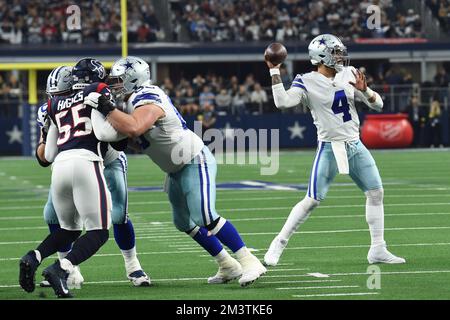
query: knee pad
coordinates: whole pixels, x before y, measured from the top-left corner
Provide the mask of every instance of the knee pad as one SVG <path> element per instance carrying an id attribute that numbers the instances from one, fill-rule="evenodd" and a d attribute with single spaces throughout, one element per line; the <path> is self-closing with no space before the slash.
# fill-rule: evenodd
<path id="1" fill-rule="evenodd" d="M 186 231 L 183 231 L 191 237 L 194 238 L 198 232 L 199 232 L 200 228 L 201 227 L 197 226 L 196 227 L 190 230 Z"/>
<path id="2" fill-rule="evenodd" d="M 370 190 L 366 192 L 365 193 L 365 194 L 367 198 L 367 204 L 371 206 L 377 206 L 382 205 L 383 201 L 384 192 L 383 188 L 379 188 L 379 189 Z"/>

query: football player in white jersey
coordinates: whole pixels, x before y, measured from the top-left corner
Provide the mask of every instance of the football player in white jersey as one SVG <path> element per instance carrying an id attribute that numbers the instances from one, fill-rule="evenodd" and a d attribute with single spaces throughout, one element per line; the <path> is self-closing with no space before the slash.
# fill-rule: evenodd
<path id="1" fill-rule="evenodd" d="M 284 89 L 280 76 L 279 66 L 266 61 L 272 78 L 272 88 L 275 105 L 280 109 L 294 107 L 298 105 L 306 106 L 310 109 L 318 135 L 318 147 L 311 174 L 307 193 L 304 199 L 297 203 L 292 209 L 289 216 L 282 229 L 272 242 L 264 258 L 265 265 L 276 266 L 291 236 L 325 197 L 332 181 L 337 173 L 349 175 L 366 196 L 366 220 L 370 229 L 371 244 L 367 257 L 369 263 L 387 263 L 392 264 L 405 263 L 405 259 L 395 256 L 387 250 L 384 238 L 384 215 L 382 182 L 374 159 L 359 138 L 359 120 L 354 101 L 356 96 L 372 109 L 380 112 L 384 104 L 379 94 L 368 88 L 364 75 L 353 67 L 348 66 L 347 50 L 339 38 L 330 34 L 323 34 L 313 39 L 308 47 L 311 63 L 317 67 L 317 71 L 296 76 L 289 90 Z"/>
<path id="2" fill-rule="evenodd" d="M 128 216 L 127 168 L 127 159 L 125 153 L 115 149 L 109 144 L 105 155 L 103 161 L 105 167 L 104 173 L 108 188 L 111 193 L 113 205 L 111 215 L 113 226 L 115 240 L 120 249 L 124 259 L 127 278 L 132 282 L 134 286 L 149 286 L 151 282 L 148 276 L 143 270 L 138 260 L 136 251 L 134 227 Z M 72 90 L 73 81 L 72 78 L 71 67 L 61 66 L 54 69 L 48 76 L 46 91 L 50 98 L 56 95 L 64 95 L 69 94 Z M 36 158 L 41 166 L 46 167 L 52 164 L 45 159 L 45 152 L 46 138 L 50 121 L 47 110 L 48 101 L 38 109 L 37 123 L 41 129 L 41 135 L 39 144 L 36 150 Z M 50 188 L 47 202 L 44 208 L 44 218 L 48 226 L 51 233 L 55 232 L 61 228 L 54 207 Z M 84 280 L 77 265 L 67 279 L 68 289 L 79 288 Z M 58 255 L 59 259 L 64 259 L 71 249 L 71 245 L 58 249 Z M 51 285 L 45 280 L 40 283 L 40 287 L 47 287 Z M 113 146 L 119 150 L 118 145 L 120 142 Z"/>
<path id="3" fill-rule="evenodd" d="M 248 286 L 267 271 L 259 260 L 248 250 L 237 231 L 231 223 L 218 215 L 215 209 L 215 181 L 217 165 L 214 157 L 198 136 L 186 127 L 186 123 L 168 97 L 160 88 L 151 84 L 149 66 L 145 61 L 136 57 L 127 57 L 119 60 L 112 65 L 109 83 L 117 99 L 121 97 L 125 104 L 123 113 L 102 96 L 92 94 L 92 106 L 97 107 L 108 119 L 104 124 L 133 139 L 140 145 L 142 152 L 148 155 L 167 175 L 166 188 L 172 208 L 174 224 L 179 230 L 187 233 L 215 258 L 220 267 L 218 273 L 208 279 L 208 283 L 223 283 L 238 278 L 241 286 Z M 236 256 L 236 260 L 223 248 L 221 243 L 225 244 Z"/>

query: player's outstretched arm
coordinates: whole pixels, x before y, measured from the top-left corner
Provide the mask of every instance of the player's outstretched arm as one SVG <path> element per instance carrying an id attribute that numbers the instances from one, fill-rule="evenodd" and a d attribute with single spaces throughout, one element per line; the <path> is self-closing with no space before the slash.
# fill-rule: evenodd
<path id="1" fill-rule="evenodd" d="M 365 75 L 360 71 L 356 69 L 356 73 L 353 69 L 352 72 L 355 77 L 355 82 L 349 81 L 349 83 L 355 87 L 355 95 L 359 97 L 368 107 L 379 112 L 381 112 L 383 108 L 383 102 L 380 95 L 376 92 L 370 89 L 367 85 Z"/>
<path id="2" fill-rule="evenodd" d="M 280 69 L 281 64 L 275 66 L 271 62 L 266 60 L 266 63 L 269 68 L 272 81 L 272 90 L 274 102 L 276 107 L 280 109 L 294 107 L 298 105 L 302 100 L 302 95 L 305 93 L 299 88 L 293 87 L 286 91 L 282 82 L 279 67 Z"/>
<path id="3" fill-rule="evenodd" d="M 104 116 L 97 110 L 93 109 L 91 115 L 91 119 L 94 132 L 95 135 L 98 140 L 106 142 L 114 142 L 122 140 L 128 136 L 118 132 Z"/>
<path id="4" fill-rule="evenodd" d="M 148 104 L 137 107 L 132 114 L 128 114 L 116 109 L 109 113 L 107 119 L 117 131 L 131 138 L 136 138 L 140 136 L 153 127 L 153 126 L 157 120 L 165 116 L 164 110 L 159 107 L 153 104 Z"/>
<path id="5" fill-rule="evenodd" d="M 58 130 L 54 123 L 52 122 L 50 126 L 49 131 L 47 135 L 47 141 L 45 147 L 45 158 L 47 162 L 53 162 L 56 157 L 58 153 L 57 141 L 58 137 Z"/>
<path id="6" fill-rule="evenodd" d="M 47 133 L 44 133 L 43 129 L 41 129 L 40 140 L 39 138 L 39 143 L 36 149 L 35 155 L 39 164 L 43 167 L 48 167 L 51 163 L 46 160 L 45 155 L 45 149 L 46 143 Z"/>

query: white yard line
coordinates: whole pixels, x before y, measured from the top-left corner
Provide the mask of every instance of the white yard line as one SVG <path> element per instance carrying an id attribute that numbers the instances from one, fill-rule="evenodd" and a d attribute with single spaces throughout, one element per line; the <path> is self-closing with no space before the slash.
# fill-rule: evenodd
<path id="1" fill-rule="evenodd" d="M 382 272 L 382 275 L 412 274 L 423 274 L 446 273 L 450 273 L 450 270 L 435 270 L 427 271 L 410 271 L 388 272 Z M 152 278 L 152 281 L 157 282 L 165 282 L 188 281 L 206 281 L 207 275 L 203 277 L 182 278 L 166 279 L 158 279 Z M 305 274 L 294 274 L 290 275 L 264 275 L 262 279 L 267 278 L 280 278 L 303 277 L 311 277 Z M 109 280 L 105 281 L 89 281 L 83 284 L 100 284 L 123 283 L 128 283 L 130 280 Z M 331 276 L 343 276 L 362 275 L 367 276 L 367 273 L 339 273 L 337 274 L 328 274 Z M 0 287 L 6 288 L 9 287 L 19 287 L 19 285 L 0 285 Z M 260 282 L 263 283 L 263 281 Z"/>
<path id="2" fill-rule="evenodd" d="M 342 282 L 342 280 L 334 279 L 329 279 L 325 280 L 294 280 L 276 281 L 266 281 L 262 280 L 257 283 L 272 284 L 281 284 L 300 283 L 322 283 L 327 282 L 325 283 L 334 282 Z"/>
<path id="3" fill-rule="evenodd" d="M 380 293 L 376 292 L 361 292 L 356 293 L 337 293 L 323 294 L 319 294 L 299 295 L 292 295 L 292 297 L 304 298 L 313 297 L 329 297 L 348 296 L 358 296 L 373 295 L 377 295 Z"/>
<path id="4" fill-rule="evenodd" d="M 302 287 L 286 287 L 276 288 L 276 290 L 304 290 L 323 289 L 329 289 L 348 288 L 357 288 L 360 286 L 354 285 L 345 285 L 343 286 L 320 286 Z"/>
<path id="5" fill-rule="evenodd" d="M 366 232 L 369 230 L 367 229 L 349 229 L 347 230 L 332 230 L 310 231 L 298 231 L 295 233 L 304 234 L 318 234 L 341 233 Z M 160 236 L 154 235 L 145 235 L 136 237 L 137 240 L 144 239 L 151 239 L 157 241 L 158 239 L 162 240 L 175 239 L 187 239 L 185 235 L 182 234 L 178 235 L 164 235 Z M 450 227 L 443 226 L 439 227 L 414 227 L 392 228 L 385 228 L 385 231 L 395 231 L 418 230 L 443 230 L 450 229 Z M 42 240 L 31 240 L 29 241 L 18 241 L 4 242 L 0 242 L 0 245 L 30 244 L 31 243 L 40 243 Z M 278 232 L 262 232 L 258 233 L 241 233 L 241 235 L 250 236 L 278 235 Z M 109 239 L 110 241 L 114 241 L 114 239 Z"/>
<path id="6" fill-rule="evenodd" d="M 385 214 L 385 216 L 397 217 L 410 216 L 422 216 L 445 215 L 450 215 L 450 212 L 410 212 L 406 213 L 401 213 Z M 347 218 L 365 218 L 364 212 L 360 214 L 329 215 L 321 215 L 319 214 L 313 215 L 308 219 L 324 219 Z M 278 220 L 286 220 L 286 215 L 281 217 L 265 217 L 243 218 L 233 218 L 228 220 L 233 222 L 244 221 L 255 221 Z M 10 220 L 29 220 L 40 219 L 44 220 L 42 216 L 20 216 L 14 217 L 0 217 L 0 221 L 3 220 L 7 221 Z M 143 231 L 150 229 L 142 226 L 149 225 L 153 225 L 153 222 L 136 222 L 135 225 L 138 226 L 134 231 Z M 167 224 L 167 227 L 158 227 L 162 230 L 173 230 L 174 227 L 172 222 L 161 222 L 161 224 Z M 159 229 L 156 226 L 150 230 L 157 230 Z M 0 228 L 0 230 L 9 230 L 9 228 Z M 43 226 L 39 226 L 35 228 L 40 228 Z M 28 228 L 34 228 L 33 226 Z"/>
<path id="7" fill-rule="evenodd" d="M 284 250 L 308 250 L 331 249 L 358 248 L 369 248 L 370 244 L 364 244 L 360 245 L 352 245 L 330 246 L 322 246 L 300 247 L 288 247 Z M 190 253 L 201 253 L 205 251 L 201 248 L 190 250 L 185 250 L 185 248 L 181 248 L 176 251 L 154 252 L 139 252 L 139 255 L 171 254 Z M 450 246 L 450 243 L 417 243 L 415 244 L 390 244 L 390 247 L 399 247 L 428 246 Z M 103 257 L 118 256 L 122 256 L 121 253 L 112 253 L 110 254 L 97 254 L 93 257 Z M 24 241 L 20 242 L 15 242 L 12 244 L 25 244 L 40 243 L 40 241 Z M 17 257 L 15 258 L 0 258 L 0 261 L 13 261 L 21 259 Z M 287 264 L 278 264 L 278 266 L 289 266 L 294 264 L 290 263 L 292 264 L 285 263 Z M 195 247 L 195 244 L 193 244 L 189 247 Z M 211 257 L 205 254 L 204 257 Z M 265 253 L 258 253 L 257 254 L 261 255 Z"/>

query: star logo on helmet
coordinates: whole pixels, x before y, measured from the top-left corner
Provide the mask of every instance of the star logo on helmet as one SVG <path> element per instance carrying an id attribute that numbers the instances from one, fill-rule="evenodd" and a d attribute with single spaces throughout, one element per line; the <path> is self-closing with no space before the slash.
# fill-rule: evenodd
<path id="1" fill-rule="evenodd" d="M 128 71 L 127 70 L 132 68 L 133 66 L 133 64 L 127 60 L 126 59 L 126 63 L 121 66 L 124 66 L 126 70 L 124 71 Z"/>
<path id="2" fill-rule="evenodd" d="M 321 44 L 326 45 L 325 39 L 323 38 L 319 40 L 319 44 Z"/>

